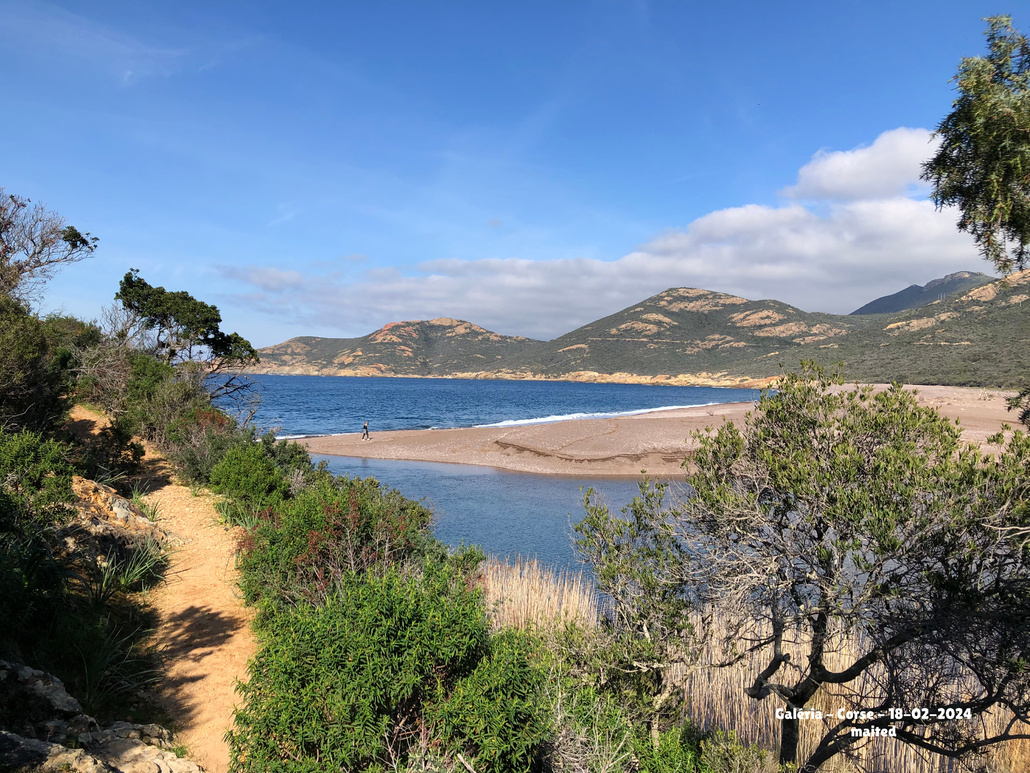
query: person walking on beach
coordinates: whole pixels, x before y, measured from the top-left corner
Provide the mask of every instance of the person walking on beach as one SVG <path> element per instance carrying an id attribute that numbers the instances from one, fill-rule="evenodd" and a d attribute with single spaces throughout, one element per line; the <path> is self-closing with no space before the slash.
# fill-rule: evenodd
<path id="1" fill-rule="evenodd" d="M 361 438 L 363 440 L 370 439 L 370 436 L 368 428 L 368 421 L 364 422 L 363 432 Z"/>

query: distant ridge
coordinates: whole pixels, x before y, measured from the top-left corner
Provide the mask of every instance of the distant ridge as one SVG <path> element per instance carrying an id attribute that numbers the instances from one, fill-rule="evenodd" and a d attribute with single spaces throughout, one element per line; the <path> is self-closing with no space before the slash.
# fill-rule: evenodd
<path id="1" fill-rule="evenodd" d="M 920 307 L 955 294 L 966 292 L 989 283 L 997 279 L 982 273 L 962 271 L 950 274 L 944 277 L 930 281 L 924 286 L 914 284 L 894 294 L 878 298 L 850 313 L 854 315 L 893 313 Z"/>
<path id="2" fill-rule="evenodd" d="M 1018 385 L 1030 369 L 1030 301 L 1030 270 L 982 284 L 983 275 L 965 271 L 924 286 L 935 299 L 925 305 L 893 313 L 842 315 L 808 313 L 777 300 L 753 300 L 697 288 L 672 288 L 548 342 L 502 335 L 462 320 L 447 318 L 392 323 L 364 337 L 347 339 L 300 337 L 258 351 L 262 362 L 250 372 L 289 375 L 389 376 L 553 380 L 760 387 L 807 359 L 829 366 L 841 363 L 846 379 L 871 382 L 1007 387 Z M 951 279 L 975 282 L 973 289 L 946 294 Z"/>
<path id="3" fill-rule="evenodd" d="M 456 371 L 493 369 L 497 361 L 537 342 L 523 337 L 501 335 L 463 320 L 447 318 L 437 318 L 426 321 L 407 321 L 390 323 L 366 336 L 348 339 L 338 338 L 296 337 L 280 344 L 258 350 L 262 363 L 251 370 L 259 372 L 317 375 L 322 374 L 364 376 L 391 375 L 425 376 L 448 375 Z"/>

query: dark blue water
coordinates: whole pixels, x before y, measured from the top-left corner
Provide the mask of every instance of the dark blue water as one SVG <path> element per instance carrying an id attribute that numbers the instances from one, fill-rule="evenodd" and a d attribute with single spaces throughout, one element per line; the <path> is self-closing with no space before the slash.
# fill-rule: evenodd
<path id="1" fill-rule="evenodd" d="M 256 419 L 258 426 L 275 430 L 279 436 L 298 436 L 360 432 L 365 421 L 369 421 L 370 431 L 462 427 L 499 424 L 508 425 L 571 418 L 587 418 L 647 411 L 662 408 L 757 400 L 758 390 L 717 388 L 531 381 L 505 381 L 359 377 L 280 376 L 254 376 L 261 403 Z"/>
<path id="2" fill-rule="evenodd" d="M 756 400 L 756 390 L 546 382 L 284 376 L 258 376 L 257 380 L 262 402 L 255 419 L 259 427 L 275 429 L 282 437 L 359 432 L 364 421 L 369 421 L 371 431 L 523 423 L 561 418 L 634 413 L 658 408 Z M 502 557 L 534 557 L 554 567 L 577 567 L 571 525 L 584 517 L 583 490 L 589 486 L 602 493 L 616 512 L 638 494 L 637 482 L 624 479 L 589 479 L 516 473 L 475 466 L 320 456 L 336 474 L 374 478 L 435 510 L 435 535 L 445 543 L 478 545 L 487 552 Z"/>

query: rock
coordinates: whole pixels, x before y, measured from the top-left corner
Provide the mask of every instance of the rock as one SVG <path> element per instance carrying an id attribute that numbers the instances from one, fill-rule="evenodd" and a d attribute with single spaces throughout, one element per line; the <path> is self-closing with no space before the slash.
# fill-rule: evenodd
<path id="1" fill-rule="evenodd" d="M 64 771 L 68 773 L 201 773 L 202 769 L 194 762 L 176 757 L 170 750 L 173 745 L 173 735 L 160 725 L 117 722 L 102 728 L 95 719 L 82 713 L 79 703 L 67 693 L 62 682 L 54 676 L 29 667 L 0 660 L 0 716 L 15 726 L 0 730 L 0 771 L 27 769 L 43 771 Z M 81 748 L 73 749 L 65 747 L 70 738 Z"/>
<path id="2" fill-rule="evenodd" d="M 4 707 L 4 713 L 29 723 L 34 723 L 51 719 L 56 715 L 60 717 L 70 717 L 83 711 L 76 699 L 69 695 L 60 679 L 44 672 L 22 665 L 0 660 L 0 706 Z"/>
<path id="3" fill-rule="evenodd" d="M 24 737 L 5 731 L 0 731 L 0 770 L 18 770 L 23 768 L 41 771 L 70 771 L 76 773 L 117 773 L 117 769 L 102 761 L 81 749 L 72 750 L 58 744 Z"/>
<path id="4" fill-rule="evenodd" d="M 141 732 L 141 726 L 117 727 L 117 734 L 109 729 L 98 734 L 83 733 L 88 740 L 81 749 L 70 749 L 57 743 L 29 738 L 5 731 L 0 731 L 0 770 L 16 770 L 24 768 L 42 771 L 61 771 L 67 773 L 202 773 L 203 769 L 192 761 L 176 757 L 174 753 L 129 737 L 121 737 L 121 733 Z"/>
<path id="5" fill-rule="evenodd" d="M 68 553 L 100 562 L 112 555 L 123 555 L 151 541 L 170 546 L 174 542 L 167 533 L 155 523 L 146 518 L 132 502 L 118 495 L 113 488 L 74 475 L 71 486 L 77 498 L 75 506 L 78 515 L 73 522 L 59 531 L 58 535 Z"/>

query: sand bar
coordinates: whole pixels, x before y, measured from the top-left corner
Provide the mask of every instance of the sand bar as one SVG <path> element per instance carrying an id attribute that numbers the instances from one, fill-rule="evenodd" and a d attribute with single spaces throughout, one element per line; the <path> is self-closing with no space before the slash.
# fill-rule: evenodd
<path id="1" fill-rule="evenodd" d="M 750 402 L 691 407 L 615 418 L 572 420 L 521 426 L 376 432 L 371 426 L 371 440 L 361 441 L 360 433 L 306 438 L 301 441 L 311 453 L 377 459 L 439 462 L 487 466 L 519 472 L 583 476 L 640 476 L 642 471 L 657 477 L 674 477 L 681 474 L 681 463 L 694 444 L 690 439 L 692 432 L 732 421 L 742 426 L 746 413 L 755 407 Z M 1013 393 L 975 388 L 917 386 L 919 403 L 935 407 L 951 419 L 959 419 L 965 440 L 978 443 L 998 430 L 1003 423 L 1017 424 L 1015 413 L 1008 411 L 1004 399 Z"/>

